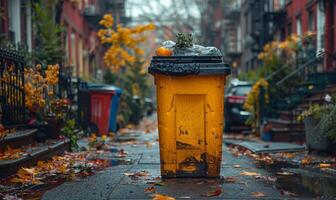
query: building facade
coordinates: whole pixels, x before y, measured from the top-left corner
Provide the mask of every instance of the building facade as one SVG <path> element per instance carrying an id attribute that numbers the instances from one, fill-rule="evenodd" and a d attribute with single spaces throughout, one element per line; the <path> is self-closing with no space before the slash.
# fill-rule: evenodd
<path id="1" fill-rule="evenodd" d="M 99 28 L 99 21 L 105 13 L 112 13 L 116 23 L 121 23 L 125 24 L 127 20 L 125 16 L 125 0 L 106 0 L 102 1 L 96 0 L 61 0 L 56 3 L 53 10 L 55 23 L 59 23 L 63 26 L 65 31 L 62 38 L 65 54 L 64 66 L 71 68 L 72 75 L 86 79 L 95 79 L 101 81 L 103 78 L 104 65 L 103 61 L 104 49 L 100 44 L 97 36 L 97 32 Z M 30 52 L 34 47 L 34 35 L 32 30 L 33 24 L 32 17 L 34 13 L 32 8 L 33 0 L 0 0 L 0 43 L 11 42 L 9 43 L 24 45 Z"/>
<path id="2" fill-rule="evenodd" d="M 30 0 L 0 0 L 0 39 L 1 39 L 0 43 L 5 42 L 12 42 L 10 43 L 25 45 L 30 52 L 33 46 L 32 23 L 32 5 Z"/>
<path id="3" fill-rule="evenodd" d="M 231 7 L 224 7 L 224 16 L 226 21 L 225 26 L 226 26 L 225 32 L 227 40 L 225 41 L 226 52 L 231 51 L 230 47 L 240 45 L 241 52 L 229 53 L 226 55 L 233 64 L 233 66 L 237 66 L 236 73 L 246 72 L 250 70 L 254 70 L 262 64 L 258 59 L 258 55 L 262 50 L 263 46 L 267 43 L 273 40 L 283 40 L 292 34 L 300 36 L 307 32 L 311 32 L 316 34 L 316 52 L 325 51 L 326 55 L 322 64 L 319 68 L 320 71 L 331 71 L 336 69 L 335 53 L 336 37 L 335 25 L 336 17 L 336 0 L 242 0 L 240 6 L 235 12 L 240 14 L 237 18 Z M 232 32 L 226 30 L 236 30 L 238 40 L 232 37 Z M 230 5 L 231 0 L 226 2 Z"/>

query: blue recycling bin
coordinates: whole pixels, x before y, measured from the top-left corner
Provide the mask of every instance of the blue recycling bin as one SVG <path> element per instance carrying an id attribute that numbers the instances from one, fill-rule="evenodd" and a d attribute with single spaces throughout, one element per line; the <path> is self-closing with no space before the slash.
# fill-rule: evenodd
<path id="1" fill-rule="evenodd" d="M 120 97 L 122 93 L 122 89 L 119 88 L 114 86 L 109 86 L 114 88 L 115 94 L 112 98 L 110 109 L 110 122 L 109 127 L 110 131 L 115 132 L 117 131 L 119 127 L 117 125 L 117 117 L 118 109 L 120 101 Z"/>
<path id="2" fill-rule="evenodd" d="M 116 132 L 118 129 L 117 123 L 117 119 L 118 109 L 120 101 L 120 97 L 123 91 L 122 89 L 117 87 L 113 85 L 103 84 L 89 84 L 88 86 L 89 90 L 97 90 L 110 91 L 114 91 L 115 94 L 112 96 L 110 104 L 110 109 L 108 122 L 109 122 L 108 126 L 109 132 Z"/>

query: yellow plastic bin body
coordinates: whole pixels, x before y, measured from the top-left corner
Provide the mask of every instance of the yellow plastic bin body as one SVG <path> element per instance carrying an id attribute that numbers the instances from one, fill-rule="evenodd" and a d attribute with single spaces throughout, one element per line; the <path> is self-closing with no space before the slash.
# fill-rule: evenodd
<path id="1" fill-rule="evenodd" d="M 160 148 L 161 172 L 162 177 L 219 177 L 220 171 L 222 150 L 223 114 L 225 75 L 191 75 L 184 77 L 171 76 L 156 74 L 155 79 L 157 91 L 158 113 L 159 138 Z"/>
<path id="2" fill-rule="evenodd" d="M 154 73 L 157 92 L 158 121 L 160 150 L 161 172 L 162 177 L 218 177 L 220 173 L 222 150 L 222 141 L 224 114 L 224 91 L 225 81 L 227 73 L 218 74 L 194 75 L 176 76 Z"/>

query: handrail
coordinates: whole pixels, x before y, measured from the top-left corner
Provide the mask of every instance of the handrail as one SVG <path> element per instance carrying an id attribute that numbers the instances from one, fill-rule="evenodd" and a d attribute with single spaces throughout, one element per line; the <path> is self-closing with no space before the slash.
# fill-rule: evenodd
<path id="1" fill-rule="evenodd" d="M 273 72 L 264 79 L 267 80 L 267 81 L 280 72 L 285 69 L 289 67 L 290 66 L 292 66 L 288 64 L 286 65 L 285 65 L 277 70 Z"/>
<path id="2" fill-rule="evenodd" d="M 280 85 L 287 80 L 296 74 L 304 68 L 305 68 L 310 65 L 318 61 L 324 56 L 324 52 L 321 52 L 321 53 L 317 55 L 317 56 L 312 59 L 311 59 L 302 65 L 298 67 L 295 71 L 292 72 L 276 83 L 276 86 L 279 86 Z"/>

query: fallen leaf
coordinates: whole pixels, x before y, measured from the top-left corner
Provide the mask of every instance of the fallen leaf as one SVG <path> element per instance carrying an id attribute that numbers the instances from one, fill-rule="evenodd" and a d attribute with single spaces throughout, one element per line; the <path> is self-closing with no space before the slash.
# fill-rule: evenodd
<path id="1" fill-rule="evenodd" d="M 261 179 L 265 180 L 269 182 L 274 182 L 278 179 L 276 177 L 264 176 L 255 176 L 256 179 Z"/>
<path id="2" fill-rule="evenodd" d="M 115 156 L 119 158 L 122 158 L 127 156 L 128 154 L 128 152 L 127 152 L 122 149 L 118 151 Z"/>
<path id="3" fill-rule="evenodd" d="M 145 188 L 144 192 L 147 193 L 154 193 L 155 191 L 155 190 L 154 186 L 149 187 Z"/>
<path id="4" fill-rule="evenodd" d="M 206 194 L 202 194 L 201 196 L 206 197 L 211 197 L 218 196 L 222 193 L 222 189 L 219 187 L 218 187 L 213 191 L 211 191 Z"/>
<path id="5" fill-rule="evenodd" d="M 147 148 L 148 148 L 152 147 L 152 143 L 148 141 L 146 141 L 145 144 Z"/>
<path id="6" fill-rule="evenodd" d="M 312 160 L 310 159 L 312 158 L 307 157 L 305 159 L 304 157 L 301 161 L 301 165 L 306 165 L 310 164 Z"/>
<path id="7" fill-rule="evenodd" d="M 133 179 L 138 179 L 138 178 L 147 176 L 150 174 L 146 171 L 139 171 L 141 172 L 128 173 L 124 173 L 124 175 L 132 178 Z"/>
<path id="8" fill-rule="evenodd" d="M 28 152 L 26 152 L 21 149 L 16 149 L 12 148 L 9 146 L 6 147 L 8 148 L 4 151 L 0 151 L 0 160 L 11 160 L 18 159 L 28 154 L 26 153 Z"/>
<path id="9" fill-rule="evenodd" d="M 7 194 L 3 196 L 3 200 L 24 200 L 16 195 L 13 195 Z"/>
<path id="10" fill-rule="evenodd" d="M 285 196 L 298 196 L 296 194 L 285 190 L 281 190 L 280 193 L 281 194 Z"/>
<path id="11" fill-rule="evenodd" d="M 235 183 L 237 180 L 237 178 L 232 176 L 228 177 L 225 177 L 224 179 L 224 183 Z"/>
<path id="12" fill-rule="evenodd" d="M 244 171 L 240 173 L 241 175 L 250 176 L 260 176 L 260 174 L 255 172 L 252 172 Z"/>
<path id="13" fill-rule="evenodd" d="M 151 197 L 153 197 L 152 200 L 177 200 L 173 197 L 171 197 L 167 195 L 157 194 L 155 194 Z"/>
<path id="14" fill-rule="evenodd" d="M 331 167 L 331 164 L 324 163 L 320 163 L 319 166 L 321 168 L 326 168 Z"/>
<path id="15" fill-rule="evenodd" d="M 277 172 L 276 174 L 278 175 L 287 176 L 293 175 L 293 173 L 285 171 L 281 172 Z"/>
<path id="16" fill-rule="evenodd" d="M 266 195 L 264 193 L 260 192 L 253 192 L 252 191 L 251 196 L 256 197 L 263 197 Z"/>
<path id="17" fill-rule="evenodd" d="M 152 182 L 147 182 L 147 184 L 152 184 L 158 186 L 165 186 L 166 184 L 162 182 L 156 182 L 150 181 Z"/>
<path id="18" fill-rule="evenodd" d="M 288 153 L 285 152 L 280 154 L 282 157 L 288 158 L 292 158 L 296 155 L 294 153 L 290 153 L 286 152 Z"/>

